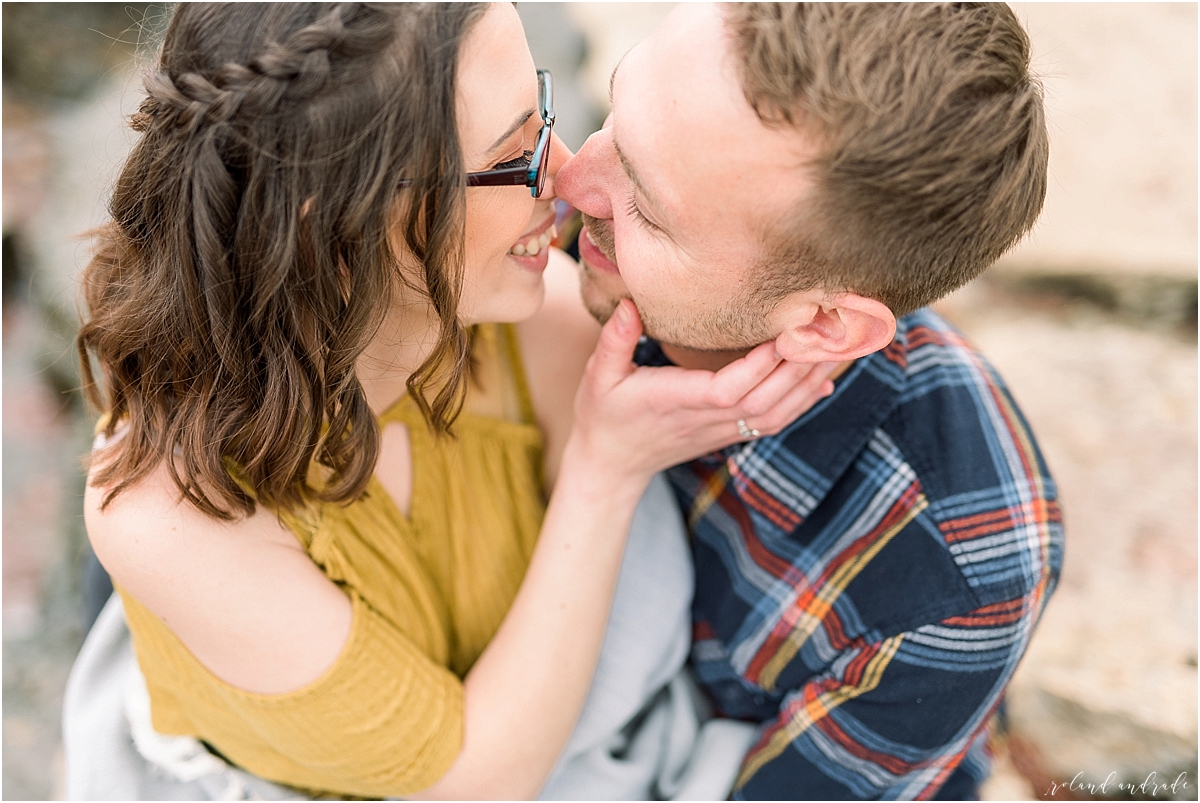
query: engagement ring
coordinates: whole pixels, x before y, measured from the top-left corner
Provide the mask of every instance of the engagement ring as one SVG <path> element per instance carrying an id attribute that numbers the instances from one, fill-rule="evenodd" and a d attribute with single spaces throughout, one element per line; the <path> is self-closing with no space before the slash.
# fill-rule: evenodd
<path id="1" fill-rule="evenodd" d="M 739 419 L 737 423 L 739 434 L 743 439 L 753 439 L 758 438 L 761 434 L 759 430 L 749 428 L 744 419 Z"/>

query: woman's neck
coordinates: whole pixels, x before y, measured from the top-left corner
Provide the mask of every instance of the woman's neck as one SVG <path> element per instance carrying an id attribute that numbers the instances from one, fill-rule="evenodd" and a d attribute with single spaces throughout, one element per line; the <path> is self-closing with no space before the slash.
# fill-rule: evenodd
<path id="1" fill-rule="evenodd" d="M 407 379 L 425 360 L 433 350 L 440 330 L 440 322 L 431 304 L 424 299 L 411 303 L 400 301 L 390 307 L 379 330 L 357 360 L 357 373 L 369 406 L 377 414 L 383 412 L 405 393 Z"/>

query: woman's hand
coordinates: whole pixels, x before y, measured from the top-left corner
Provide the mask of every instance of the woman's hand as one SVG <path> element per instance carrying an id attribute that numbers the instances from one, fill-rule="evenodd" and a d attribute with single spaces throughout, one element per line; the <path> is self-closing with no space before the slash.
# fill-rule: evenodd
<path id="1" fill-rule="evenodd" d="M 529 798 L 536 796 L 568 739 L 587 694 L 600 649 L 626 539 L 636 503 L 655 472 L 741 440 L 737 420 L 764 434 L 776 433 L 833 389 L 827 379 L 832 366 L 791 365 L 776 357 L 773 344 L 765 344 L 718 371 L 636 367 L 631 360 L 642 326 L 632 303 L 624 300 L 602 331 L 575 398 L 575 418 L 535 551 L 519 592 L 496 635 L 464 680 L 463 749 L 443 779 L 417 796 L 425 798 Z"/>
<path id="2" fill-rule="evenodd" d="M 773 344 L 765 344 L 718 371 L 636 367 L 631 360 L 642 326 L 633 304 L 624 300 L 600 334 L 575 398 L 575 418 L 534 555 L 513 605 L 494 638 L 464 681 L 464 749 L 445 777 L 421 795 L 434 798 L 516 798 L 536 796 L 567 741 L 585 699 L 600 649 L 624 546 L 636 503 L 656 471 L 740 441 L 738 420 L 763 433 L 776 433 L 832 390 L 827 378 L 832 366 L 791 365 L 776 357 Z"/>
<path id="3" fill-rule="evenodd" d="M 834 390 L 828 378 L 837 365 L 830 363 L 812 365 L 788 363 L 777 355 L 773 343 L 765 343 L 716 372 L 669 367 L 639 367 L 632 364 L 632 354 L 643 329 L 633 302 L 622 300 L 603 330 L 576 397 L 575 427 L 569 449 L 596 469 L 647 482 L 655 472 L 746 439 L 737 423 L 763 434 L 775 434 Z"/>

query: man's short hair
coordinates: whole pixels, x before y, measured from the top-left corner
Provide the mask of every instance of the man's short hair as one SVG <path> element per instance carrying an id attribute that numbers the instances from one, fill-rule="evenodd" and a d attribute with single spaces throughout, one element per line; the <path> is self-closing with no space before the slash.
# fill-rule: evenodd
<path id="1" fill-rule="evenodd" d="M 925 305 L 973 279 L 1020 239 L 1034 223 L 1045 196 L 1048 148 L 1041 85 L 1029 72 L 1030 41 L 1012 12 L 1004 3 L 892 4 L 753 3 L 726 5 L 726 21 L 734 37 L 744 94 L 764 124 L 790 125 L 816 141 L 817 153 L 809 166 L 814 188 L 794 212 L 770 230 L 760 292 L 772 301 L 799 290 L 851 291 L 881 301 L 899 316 Z"/>

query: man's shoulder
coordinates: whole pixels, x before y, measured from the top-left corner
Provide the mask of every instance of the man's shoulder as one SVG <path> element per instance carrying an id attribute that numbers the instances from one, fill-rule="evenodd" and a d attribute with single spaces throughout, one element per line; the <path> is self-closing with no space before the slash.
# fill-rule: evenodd
<path id="1" fill-rule="evenodd" d="M 730 556 L 740 553 L 736 543 L 753 537 L 764 550 L 794 566 L 848 566 L 841 576 L 844 592 L 861 604 L 862 629 L 908 627 L 1029 593 L 1047 574 L 1056 576 L 1061 562 L 1061 523 L 1056 490 L 1033 437 L 999 375 L 963 335 L 931 311 L 923 310 L 901 319 L 896 338 L 887 349 L 856 362 L 832 395 L 781 434 L 694 463 L 671 475 L 702 540 L 727 543 Z M 725 514 L 734 495 L 748 514 L 739 526 Z"/>
<path id="2" fill-rule="evenodd" d="M 858 362 L 836 382 L 836 392 L 783 432 L 670 470 L 692 532 L 696 572 L 694 612 L 698 624 L 695 660 L 702 679 L 728 712 L 765 717 L 780 692 L 798 687 L 862 644 L 877 644 L 905 633 L 902 664 L 943 672 L 999 666 L 1011 658 L 1008 636 L 1022 632 L 1056 582 L 1062 560 L 1062 531 L 1055 490 L 1029 430 L 999 376 L 961 334 L 930 311 L 905 317 L 890 347 Z M 995 637 L 985 643 L 978 635 L 990 627 Z"/>
<path id="3" fill-rule="evenodd" d="M 782 501 L 796 513 L 796 525 L 812 514 L 828 492 L 850 474 L 867 472 L 878 479 L 903 467 L 914 474 L 929 504 L 970 491 L 981 491 L 1036 479 L 1040 484 L 1038 493 L 1052 498 L 1056 492 L 1032 433 L 1001 377 L 964 335 L 933 312 L 925 308 L 900 319 L 896 336 L 887 348 L 856 361 L 836 383 L 834 392 L 778 434 L 709 460 L 712 464 L 728 459 L 736 491 L 752 491 L 755 480 L 769 481 L 773 489 L 784 493 Z"/>
<path id="4" fill-rule="evenodd" d="M 865 359 L 885 359 L 897 364 L 904 377 L 899 403 L 906 404 L 944 386 L 958 386 L 968 382 L 987 387 L 1005 387 L 1004 382 L 996 370 L 974 344 L 958 329 L 931 309 L 923 308 L 901 318 L 897 324 L 897 332 L 891 350 L 885 349 Z"/>
<path id="5" fill-rule="evenodd" d="M 902 319 L 904 380 L 893 407 L 880 423 L 876 437 L 885 437 L 915 472 L 931 505 L 939 505 L 964 494 L 999 493 L 1009 496 L 1014 484 L 1041 498 L 1056 499 L 1056 490 L 1034 434 L 1013 396 L 998 372 L 962 333 L 930 310 L 921 310 Z"/>
<path id="6" fill-rule="evenodd" d="M 901 320 L 905 379 L 892 410 L 881 423 L 871 442 L 886 462 L 905 465 L 913 477 L 924 507 L 921 514 L 983 605 L 1025 596 L 1047 575 L 1057 576 L 1061 563 L 1062 529 L 1056 488 L 1032 430 L 999 373 L 961 332 L 927 308 Z"/>

